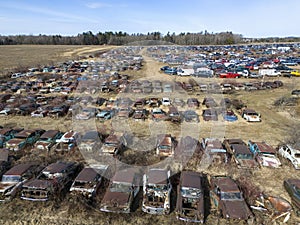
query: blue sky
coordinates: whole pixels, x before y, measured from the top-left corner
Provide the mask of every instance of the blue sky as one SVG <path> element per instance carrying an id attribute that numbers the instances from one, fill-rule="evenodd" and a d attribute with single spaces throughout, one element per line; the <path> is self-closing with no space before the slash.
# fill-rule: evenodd
<path id="1" fill-rule="evenodd" d="M 118 0 L 53 0 L 49 1 L 43 0 L 0 0 L 0 34 L 4 35 L 29 34 L 50 34 L 73 35 L 87 31 L 91 31 L 94 33 L 108 31 L 124 31 L 130 33 L 143 33 L 155 31 L 159 31 L 165 34 L 169 31 L 177 33 L 184 32 L 196 32 L 205 31 L 217 33 L 223 31 L 231 31 L 235 33 L 241 34 L 245 37 L 266 37 L 275 36 L 279 37 L 294 36 L 300 36 L 300 30 L 298 26 L 300 19 L 299 15 L 300 1 L 296 0 L 275 1 L 273 0 L 217 0 L 151 0 L 147 1 L 139 0 L 124 1 Z"/>

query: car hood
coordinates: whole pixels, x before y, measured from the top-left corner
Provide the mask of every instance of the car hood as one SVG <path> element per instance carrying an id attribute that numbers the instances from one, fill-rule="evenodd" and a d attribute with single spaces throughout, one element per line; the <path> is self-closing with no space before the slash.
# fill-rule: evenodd
<path id="1" fill-rule="evenodd" d="M 10 146 L 13 146 L 18 145 L 23 142 L 25 142 L 25 140 L 23 139 L 19 139 L 15 138 L 10 140 L 6 143 L 6 144 Z"/>
<path id="2" fill-rule="evenodd" d="M 234 201 L 230 200 L 226 200 L 222 202 L 224 207 L 223 212 L 226 215 L 224 215 L 226 218 L 237 219 L 245 220 L 248 219 L 251 214 L 251 212 L 246 203 L 242 200 Z"/>
<path id="3" fill-rule="evenodd" d="M 262 165 L 265 166 L 270 167 L 274 167 L 276 168 L 280 166 L 281 164 L 281 163 L 278 158 L 274 157 L 266 156 L 263 155 L 261 156 L 260 157 L 262 161 Z"/>
<path id="4" fill-rule="evenodd" d="M 257 166 L 257 164 L 255 160 L 253 159 L 237 159 L 238 162 L 242 168 L 256 168 Z"/>
<path id="5" fill-rule="evenodd" d="M 0 193 L 3 192 L 8 189 L 16 185 L 18 183 L 14 182 L 12 182 L 2 183 L 1 181 L 0 186 Z"/>
<path id="6" fill-rule="evenodd" d="M 126 206 L 129 202 L 131 195 L 131 193 L 129 192 L 113 192 L 107 191 L 103 198 L 101 205 L 114 206 Z"/>

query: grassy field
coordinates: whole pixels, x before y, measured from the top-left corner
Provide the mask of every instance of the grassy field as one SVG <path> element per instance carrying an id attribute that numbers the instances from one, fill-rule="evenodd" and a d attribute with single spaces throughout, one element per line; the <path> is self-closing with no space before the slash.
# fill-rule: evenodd
<path id="1" fill-rule="evenodd" d="M 290 112 L 285 107 L 277 107 L 273 106 L 274 101 L 283 96 L 290 97 L 291 90 L 300 88 L 299 78 L 295 77 L 289 78 L 266 78 L 269 80 L 280 79 L 284 82 L 284 86 L 278 89 L 249 92 L 241 91 L 231 95 L 212 95 L 218 102 L 225 97 L 240 99 L 247 104 L 248 108 L 256 109 L 262 116 L 262 123 L 248 123 L 239 116 L 239 120 L 233 123 L 225 122 L 205 122 L 200 117 L 199 131 L 194 130 L 189 126 L 187 130 L 183 125 L 179 127 L 167 123 L 164 132 L 178 136 L 189 135 L 194 131 L 199 138 L 208 137 L 215 137 L 240 138 L 244 140 L 265 141 L 275 147 L 286 139 L 290 134 L 289 128 L 293 125 L 299 123 L 299 115 L 295 114 L 300 106 L 290 108 Z M 102 213 L 66 196 L 62 202 L 56 203 L 52 201 L 43 203 L 29 202 L 15 199 L 7 204 L 0 205 L 0 224 L 7 224 L 127 224 L 185 224 L 176 220 L 174 212 L 165 216 L 157 216 L 141 213 L 141 207 L 135 212 L 129 215 Z M 227 167 L 214 167 L 204 168 L 199 161 L 191 164 L 188 168 L 210 175 L 229 175 L 236 179 L 243 178 L 268 194 L 290 199 L 283 187 L 283 180 L 291 177 L 300 179 L 300 172 L 295 170 L 286 160 L 282 160 L 283 166 L 279 169 L 261 168 L 250 172 L 237 169 L 231 165 Z M 0 125 L 13 124 L 18 127 L 67 130 L 74 126 L 72 119 L 27 118 L 19 116 L 13 117 L 0 118 Z M 157 79 L 169 81 L 186 81 L 189 78 L 169 76 L 158 71 L 162 65 L 144 55 L 145 61 L 142 71 L 127 71 L 133 79 L 142 79 L 153 80 Z M 90 54 L 95 51 L 100 51 L 104 48 L 69 46 L 65 46 L 66 50 L 58 49 L 56 53 L 61 57 L 73 57 L 84 54 Z M 146 136 L 153 131 L 150 120 L 143 124 L 134 124 L 129 121 L 129 126 L 136 135 Z M 230 223 L 223 219 L 219 219 L 214 215 L 209 215 L 206 224 L 210 225 L 221 224 L 238 224 Z M 110 122 L 100 123 L 96 121 L 95 125 L 102 131 L 106 131 L 111 128 Z M 136 158 L 135 152 L 129 149 L 124 155 L 129 161 Z M 43 159 L 39 154 L 35 153 L 20 160 L 33 159 L 39 161 Z M 299 224 L 300 220 L 293 212 L 291 220 L 287 224 Z M 199 79 L 198 82 L 222 82 L 222 79 Z M 79 154 L 62 157 L 69 160 L 82 159 Z M 206 94 L 190 95 L 185 97 L 197 97 L 201 102 Z M 260 221 L 255 224 L 281 224 L 270 221 Z M 200 115 L 204 106 L 197 110 Z M 238 81 L 248 81 L 248 79 L 240 79 Z M 31 51 L 28 45 L 27 54 Z M 103 97 L 113 97 L 113 95 L 107 95 Z M 174 98 L 176 93 L 169 97 Z M 158 160 L 153 157 L 149 160 Z M 15 49 L 15 54 L 20 58 Z"/>
<path id="2" fill-rule="evenodd" d="M 76 59 L 83 56 L 87 56 L 91 55 L 95 52 L 103 51 L 108 50 L 112 48 L 112 46 L 86 46 L 54 45 L 5 45 L 0 47 L 0 75 L 6 74 L 6 73 L 17 69 L 29 67 L 34 67 L 46 65 L 52 65 L 58 62 L 63 62 L 70 59 Z"/>

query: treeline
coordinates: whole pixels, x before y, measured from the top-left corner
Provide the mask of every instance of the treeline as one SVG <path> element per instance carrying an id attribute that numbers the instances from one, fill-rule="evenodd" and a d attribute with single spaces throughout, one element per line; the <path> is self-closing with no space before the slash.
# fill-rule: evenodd
<path id="1" fill-rule="evenodd" d="M 129 34 L 125 32 L 113 32 L 109 31 L 104 33 L 100 32 L 96 34 L 94 34 L 90 31 L 74 36 L 50 35 L 24 35 L 4 36 L 0 36 L 0 45 L 18 45 L 25 44 L 48 45 L 101 45 L 105 44 L 110 45 L 124 45 L 129 44 L 135 42 L 147 41 L 151 40 L 167 42 L 174 44 L 183 45 L 220 45 L 235 44 L 242 43 L 243 39 L 242 35 L 236 34 L 231 33 L 233 32 L 210 33 L 206 31 L 197 33 L 183 33 L 177 34 L 168 32 L 165 36 L 159 32 L 150 32 L 146 34 L 138 33 Z"/>
<path id="2" fill-rule="evenodd" d="M 181 33 L 177 34 L 168 32 L 165 36 L 159 32 L 148 32 L 147 34 L 137 33 L 130 34 L 121 31 L 117 32 L 113 32 L 109 31 L 105 32 L 98 32 L 96 35 L 89 31 L 75 36 L 49 35 L 26 35 L 4 36 L 0 36 L 0 45 L 36 44 L 37 45 L 102 45 L 106 44 L 111 45 L 124 45 L 136 42 L 155 40 L 153 41 L 161 41 L 181 45 L 225 45 L 255 42 L 265 42 L 269 43 L 278 42 L 300 42 L 300 37 L 292 37 L 280 38 L 276 37 L 262 38 L 245 38 L 240 34 L 234 34 L 230 32 L 210 33 L 206 31 L 197 33 Z"/>

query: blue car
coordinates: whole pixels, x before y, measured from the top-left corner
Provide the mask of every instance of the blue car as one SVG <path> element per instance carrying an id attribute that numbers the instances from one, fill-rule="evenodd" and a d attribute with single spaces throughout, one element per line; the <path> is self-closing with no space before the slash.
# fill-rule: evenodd
<path id="1" fill-rule="evenodd" d="M 223 112 L 223 119 L 226 121 L 233 122 L 238 120 L 237 114 L 236 116 L 235 114 L 232 110 L 228 110 L 225 112 Z"/>
<path id="2" fill-rule="evenodd" d="M 99 120 L 103 120 L 102 121 L 111 119 L 114 115 L 115 113 L 113 109 L 104 109 L 100 111 L 96 116 L 96 118 L 98 118 Z"/>
<path id="3" fill-rule="evenodd" d="M 166 74 L 173 75 L 177 75 L 177 69 L 175 68 L 172 68 L 164 70 L 165 75 Z"/>

